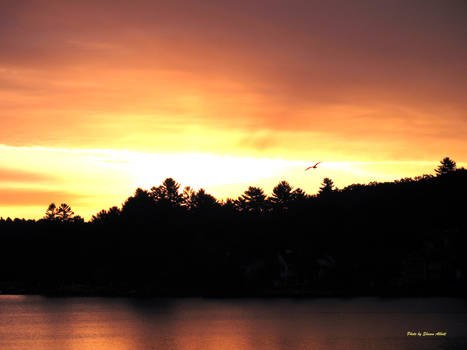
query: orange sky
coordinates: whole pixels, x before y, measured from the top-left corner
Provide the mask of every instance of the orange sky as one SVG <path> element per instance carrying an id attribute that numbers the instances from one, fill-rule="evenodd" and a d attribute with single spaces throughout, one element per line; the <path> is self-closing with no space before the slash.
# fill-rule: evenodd
<path id="1" fill-rule="evenodd" d="M 274 1 L 52 1 L 2 1 L 0 10 L 0 216 L 41 218 L 49 202 L 67 201 L 77 213 L 87 218 L 100 209 L 119 204 L 139 186 L 148 188 L 171 176 L 184 185 L 203 187 L 218 197 L 237 196 L 249 185 L 263 186 L 267 192 L 283 178 L 313 194 L 324 177 L 331 177 L 339 187 L 355 182 L 384 181 L 431 172 L 443 156 L 451 156 L 462 166 L 467 158 L 466 136 L 467 128 L 467 4 L 463 1 Z M 312 174 L 303 172 L 305 165 L 323 160 L 322 168 Z"/>

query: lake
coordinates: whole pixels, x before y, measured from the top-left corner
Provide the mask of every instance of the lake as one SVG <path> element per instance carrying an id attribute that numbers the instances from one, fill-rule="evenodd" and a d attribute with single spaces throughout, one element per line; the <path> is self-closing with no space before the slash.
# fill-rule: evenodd
<path id="1" fill-rule="evenodd" d="M 391 299 L 363 298 L 273 299 L 152 299 L 118 298 L 52 298 L 37 296 L 0 296 L 0 350 L 121 350 L 125 349 L 198 350 L 322 350 L 411 349 L 450 349 L 467 350 L 467 300 L 453 298 L 405 298 Z M 423 336 L 424 331 L 435 335 Z"/>

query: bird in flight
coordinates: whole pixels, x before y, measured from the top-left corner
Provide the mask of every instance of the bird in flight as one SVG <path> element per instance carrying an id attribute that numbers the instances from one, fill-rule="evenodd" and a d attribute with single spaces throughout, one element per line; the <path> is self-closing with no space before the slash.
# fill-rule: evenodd
<path id="1" fill-rule="evenodd" d="M 318 164 L 322 163 L 320 162 L 315 163 L 313 166 L 311 166 L 306 168 L 305 171 L 309 170 L 310 169 L 316 169 Z"/>

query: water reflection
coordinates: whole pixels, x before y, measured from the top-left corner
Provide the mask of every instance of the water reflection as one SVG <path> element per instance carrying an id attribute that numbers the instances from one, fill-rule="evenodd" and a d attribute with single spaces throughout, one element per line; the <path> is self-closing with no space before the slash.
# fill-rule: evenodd
<path id="1" fill-rule="evenodd" d="M 103 298 L 47 298 L 35 296 L 0 296 L 0 350 L 30 349 L 35 350 L 115 350 L 138 349 L 190 350 L 274 350 L 347 349 L 351 350 L 382 349 L 454 349 L 467 348 L 467 303 L 461 299 L 397 299 L 391 300 L 369 299 L 260 300 L 148 299 Z M 407 331 L 448 331 L 447 337 L 407 337 Z"/>

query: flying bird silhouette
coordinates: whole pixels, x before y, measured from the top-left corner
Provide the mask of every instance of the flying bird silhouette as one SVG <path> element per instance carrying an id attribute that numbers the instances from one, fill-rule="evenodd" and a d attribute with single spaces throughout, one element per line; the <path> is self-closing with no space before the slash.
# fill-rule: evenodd
<path id="1" fill-rule="evenodd" d="M 309 170 L 310 169 L 316 169 L 318 164 L 322 163 L 320 162 L 315 163 L 313 166 L 311 166 L 306 168 L 305 171 Z"/>

